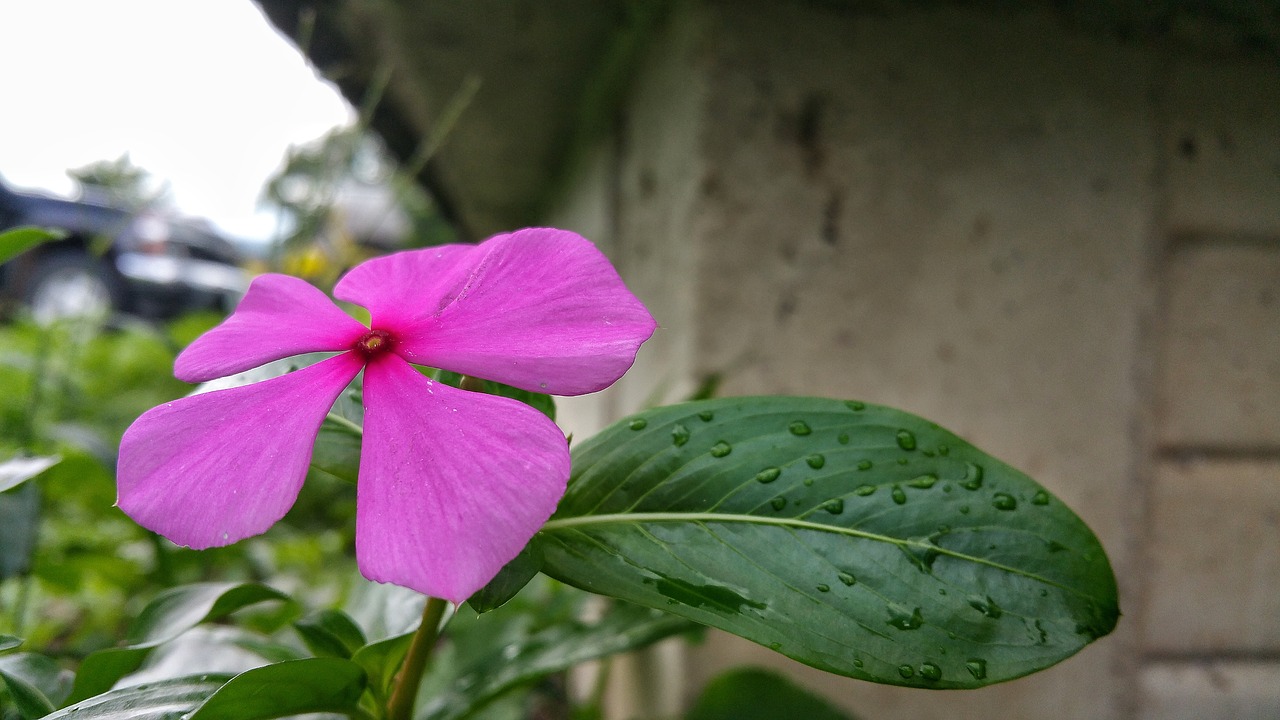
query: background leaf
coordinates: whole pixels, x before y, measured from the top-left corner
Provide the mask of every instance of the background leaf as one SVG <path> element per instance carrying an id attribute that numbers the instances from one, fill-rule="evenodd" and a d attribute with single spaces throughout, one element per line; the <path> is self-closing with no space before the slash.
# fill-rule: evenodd
<path id="1" fill-rule="evenodd" d="M 824 699 L 802 688 L 776 673 L 757 668 L 741 668 L 724 673 L 709 682 L 686 716 L 684 720 L 777 720 L 781 718 L 802 718 L 806 720 L 854 720 L 853 716 L 840 711 Z"/>
<path id="2" fill-rule="evenodd" d="M 266 720 L 299 713 L 320 712 L 349 713 L 354 709 L 365 686 L 365 673 L 359 666 L 347 660 L 336 658 L 309 658 L 269 665 L 244 672 L 233 678 L 200 705 L 186 720 Z"/>
<path id="3" fill-rule="evenodd" d="M 267 600 L 288 600 L 288 596 L 264 585 L 253 583 L 199 583 L 172 588 L 160 594 L 143 609 L 129 630 L 126 647 L 107 649 L 92 653 L 81 664 L 69 701 L 74 703 L 104 692 L 125 675 L 137 668 L 154 647 L 203 622 L 221 617 L 249 605 Z"/>
<path id="4" fill-rule="evenodd" d="M 481 381 L 485 393 L 517 400 L 526 404 L 541 412 L 554 422 L 556 414 L 554 400 L 550 395 L 530 392 L 492 381 L 486 380 Z M 460 387 L 463 375 L 450 371 L 439 370 L 434 373 L 434 377 L 439 381 L 454 387 Z"/>
<path id="5" fill-rule="evenodd" d="M 317 656 L 349 659 L 353 653 L 366 644 L 366 640 L 361 630 L 351 618 L 340 610 L 326 609 L 311 614 L 295 622 L 294 627 L 310 650 Z"/>
<path id="6" fill-rule="evenodd" d="M 31 566 L 39 520 L 40 494 L 35 484 L 25 484 L 0 494 L 0 580 L 26 573 Z"/>
<path id="7" fill-rule="evenodd" d="M 0 463 L 0 492 L 6 491 L 37 476 L 60 461 L 60 456 L 16 456 Z"/>
<path id="8" fill-rule="evenodd" d="M 51 713 L 69 690 L 71 682 L 71 673 L 63 670 L 50 658 L 35 653 L 16 653 L 0 657 L 0 679 L 8 687 L 9 695 L 21 714 L 26 718 L 39 718 Z"/>
<path id="9" fill-rule="evenodd" d="M 404 659 L 412 640 L 414 632 L 410 631 L 368 644 L 353 654 L 352 661 L 361 667 L 366 673 L 368 685 L 379 705 L 383 705 L 390 694 L 391 681 Z"/>
<path id="10" fill-rule="evenodd" d="M 491 611 L 506 603 L 530 582 L 540 571 L 542 564 L 542 556 L 540 547 L 536 540 L 531 542 L 512 560 L 504 566 L 492 580 L 467 600 L 467 604 L 477 613 L 483 613 Z"/>
<path id="11" fill-rule="evenodd" d="M 680 617 L 626 603 L 615 603 L 599 620 L 590 623 L 568 618 L 539 629 L 526 628 L 518 615 L 511 617 L 505 630 L 499 627 L 498 613 L 487 614 L 476 623 L 485 625 L 486 639 L 501 638 L 501 642 L 474 643 L 481 651 L 458 656 L 458 662 L 448 669 L 450 677 L 443 683 L 435 677 L 436 688 L 416 716 L 428 720 L 457 720 L 468 717 L 512 689 L 591 660 L 646 646 L 666 637 L 693 629 L 695 625 Z M 454 624 L 464 619 L 455 617 Z"/>
<path id="12" fill-rule="evenodd" d="M 205 675 L 163 681 L 118 689 L 91 697 L 46 716 L 44 720 L 178 720 L 214 693 L 220 687 L 230 680 L 230 676 L 218 675 Z"/>
<path id="13" fill-rule="evenodd" d="M 21 227 L 4 232 L 0 232 L 0 263 L 4 263 L 26 251 L 43 243 L 65 237 L 64 232 L 49 229 L 33 227 Z"/>
<path id="14" fill-rule="evenodd" d="M 541 535 L 548 574 L 578 587 L 673 612 L 742 636 L 826 671 L 884 683 L 931 688 L 977 687 L 1018 677 L 1057 663 L 1113 629 L 1118 616 L 1115 579 L 1101 545 L 1081 520 L 1031 479 L 926 420 L 890 408 L 815 398 L 763 397 L 702 401 L 652 410 L 617 424 L 576 448 L 568 493 Z"/>

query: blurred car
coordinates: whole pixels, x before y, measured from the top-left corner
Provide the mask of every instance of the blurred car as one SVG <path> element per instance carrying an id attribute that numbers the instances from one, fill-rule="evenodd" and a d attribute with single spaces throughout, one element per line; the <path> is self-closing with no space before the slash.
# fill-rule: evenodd
<path id="1" fill-rule="evenodd" d="M 144 211 L 136 212 L 104 203 L 63 199 L 15 190 L 0 182 L 0 232 L 18 227 L 30 226 L 60 230 L 65 236 L 37 247 L 0 266 L 0 297 L 26 304 L 37 321 L 44 322 L 67 316 L 104 315 L 118 311 L 154 319 L 168 318 L 189 310 L 207 309 L 230 310 L 248 286 L 249 276 L 240 266 L 241 253 L 206 222 Z"/>

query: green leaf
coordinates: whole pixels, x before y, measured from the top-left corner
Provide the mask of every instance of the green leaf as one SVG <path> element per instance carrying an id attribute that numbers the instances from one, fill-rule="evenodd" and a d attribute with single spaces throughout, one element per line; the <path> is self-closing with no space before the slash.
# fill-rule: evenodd
<path id="1" fill-rule="evenodd" d="M 530 406 L 547 416 L 555 421 L 555 408 L 554 399 L 549 395 L 531 392 L 488 380 L 482 380 L 484 393 L 517 400 Z M 460 387 L 463 375 L 453 372 L 439 369 L 434 375 L 437 380 L 453 387 Z"/>
<path id="2" fill-rule="evenodd" d="M 127 642 L 134 645 L 163 642 L 200 623 L 221 617 L 247 606 L 269 600 L 289 600 L 288 596 L 270 587 L 255 583 L 198 583 L 171 588 L 161 593 L 145 607 L 127 633 Z"/>
<path id="3" fill-rule="evenodd" d="M 370 689 L 380 704 L 384 704 L 385 699 L 389 696 L 391 683 L 405 656 L 411 643 L 414 632 L 409 631 L 365 646 L 353 654 L 352 661 L 358 665 L 366 672 Z"/>
<path id="4" fill-rule="evenodd" d="M 6 491 L 19 485 L 37 476 L 60 461 L 60 456 L 19 456 L 0 462 L 0 492 Z"/>
<path id="5" fill-rule="evenodd" d="M 85 699 L 45 717 L 44 720 L 179 720 L 205 700 L 231 679 L 227 675 L 203 675 L 156 682 L 114 690 Z"/>
<path id="6" fill-rule="evenodd" d="M 249 605 L 268 600 L 289 600 L 288 596 L 267 586 L 254 583 L 199 583 L 167 589 L 145 607 L 131 626 L 126 638 L 127 646 L 102 650 L 89 654 L 81 664 L 69 702 L 77 702 L 106 691 L 122 677 L 137 668 L 154 647 L 203 622 L 219 618 Z"/>
<path id="7" fill-rule="evenodd" d="M 0 493 L 0 580 L 23 574 L 30 570 L 39 520 L 40 495 L 36 484 L 24 484 L 8 492 Z"/>
<path id="8" fill-rule="evenodd" d="M 64 232 L 49 229 L 33 227 L 21 227 L 4 232 L 0 232 L 0 263 L 7 262 L 22 253 L 45 242 L 59 239 L 66 236 Z"/>
<path id="9" fill-rule="evenodd" d="M 350 429 L 331 420 L 323 424 L 318 434 L 311 460 L 311 468 L 318 470 L 353 484 L 357 482 L 361 447 L 361 437 Z"/>
<path id="10" fill-rule="evenodd" d="M 336 658 L 309 658 L 269 665 L 247 671 L 233 678 L 199 706 L 186 720 L 267 720 L 300 713 L 323 712 L 349 713 L 353 711 L 365 687 L 365 672 L 352 661 Z"/>
<path id="11" fill-rule="evenodd" d="M 740 668 L 725 673 L 710 681 L 684 720 L 776 720 L 780 718 L 803 718 L 807 720 L 854 720 L 851 716 L 837 709 L 824 699 L 796 685 L 777 673 L 757 668 Z"/>
<path id="12" fill-rule="evenodd" d="M 0 652 L 7 651 L 18 647 L 22 645 L 24 641 L 20 638 L 10 635 L 4 634 L 0 634 Z"/>
<path id="13" fill-rule="evenodd" d="M 511 562 L 504 566 L 492 580 L 467 600 L 467 604 L 477 613 L 485 613 L 500 607 L 511 599 L 535 577 L 542 567 L 542 552 L 535 537 Z"/>
<path id="14" fill-rule="evenodd" d="M 578 587 L 676 613 L 745 637 L 822 670 L 882 683 L 931 688 L 971 688 L 1008 680 L 1048 667 L 1112 630 L 1118 617 L 1116 583 L 1106 556 L 1096 537 L 1077 516 L 1028 477 L 926 420 L 890 408 L 815 398 L 764 397 L 711 400 L 656 409 L 618 423 L 576 449 L 568 492 L 542 533 L 546 573 Z"/>
<path id="15" fill-rule="evenodd" d="M 311 614 L 294 622 L 294 626 L 308 648 L 317 656 L 349 659 L 353 653 L 367 643 L 363 633 L 358 626 L 347 614 L 339 610 L 327 609 Z"/>
<path id="16" fill-rule="evenodd" d="M 0 657 L 0 679 L 8 687 L 10 696 L 21 714 L 27 719 L 40 718 L 54 711 L 57 702 L 65 696 L 70 686 L 70 673 L 62 669 L 51 658 L 32 653 L 17 653 Z"/>
<path id="17" fill-rule="evenodd" d="M 576 621 L 560 622 L 506 644 L 490 645 L 485 653 L 458 670 L 456 679 L 441 691 L 433 695 L 418 712 L 417 717 L 426 720 L 459 720 L 467 717 L 512 689 L 591 660 L 643 647 L 666 637 L 693 629 L 695 625 L 682 618 L 630 604 L 617 603 L 595 624 Z"/>

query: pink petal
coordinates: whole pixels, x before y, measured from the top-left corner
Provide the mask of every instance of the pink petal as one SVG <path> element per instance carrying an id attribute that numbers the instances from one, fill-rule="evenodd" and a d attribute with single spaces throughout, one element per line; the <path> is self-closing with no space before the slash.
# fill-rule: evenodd
<path id="1" fill-rule="evenodd" d="M 180 354 L 175 362 L 175 375 L 186 382 L 202 382 L 251 369 L 271 361 L 307 352 L 347 350 L 368 330 L 363 325 L 342 311 L 320 291 L 304 281 L 290 276 L 275 274 L 265 274 L 254 279 L 247 293 L 233 314 L 222 323 L 201 336 Z"/>
<path id="2" fill-rule="evenodd" d="M 499 235 L 473 247 L 453 246 L 412 251 L 372 260 L 357 267 L 334 290 L 338 297 L 370 307 L 374 326 L 394 334 L 396 352 L 412 362 L 493 380 L 536 392 L 571 395 L 597 391 L 615 382 L 632 364 L 639 347 L 655 331 L 656 323 L 642 304 L 628 290 L 606 257 L 588 240 L 568 231 L 540 228 Z"/>
<path id="3" fill-rule="evenodd" d="M 364 356 L 351 351 L 285 375 L 253 384 L 186 397 L 149 410 L 131 425 L 122 439 L 118 463 L 118 506 L 135 521 L 179 544 L 199 549 L 225 545 L 263 532 L 282 517 L 294 503 L 306 474 L 318 429 L 337 396 L 360 371 Z"/>
<path id="4" fill-rule="evenodd" d="M 485 585 L 507 562 L 514 558 L 551 515 L 564 491 L 571 467 L 566 439 L 557 426 L 540 413 L 523 404 L 505 398 L 463 391 L 429 380 L 392 353 L 385 353 L 369 363 L 364 377 L 365 429 L 358 487 L 356 552 L 360 570 L 371 580 L 394 583 L 459 603 Z"/>
<path id="5" fill-rule="evenodd" d="M 374 324 L 385 328 L 412 323 L 418 318 L 442 311 L 455 297 L 457 288 L 465 285 L 475 262 L 477 245 L 452 244 L 395 253 L 371 259 L 354 267 L 338 281 L 334 289 L 334 297 L 358 304 L 369 310 Z"/>

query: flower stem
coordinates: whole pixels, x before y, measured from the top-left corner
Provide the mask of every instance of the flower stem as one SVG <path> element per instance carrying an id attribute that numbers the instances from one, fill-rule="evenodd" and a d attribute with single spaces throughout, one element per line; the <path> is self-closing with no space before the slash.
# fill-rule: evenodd
<path id="1" fill-rule="evenodd" d="M 400 670 L 395 679 L 395 684 L 387 708 L 387 720 L 410 720 L 417 694 L 439 634 L 440 623 L 447 606 L 446 600 L 429 597 L 423 611 L 421 622 L 414 635 Z"/>

